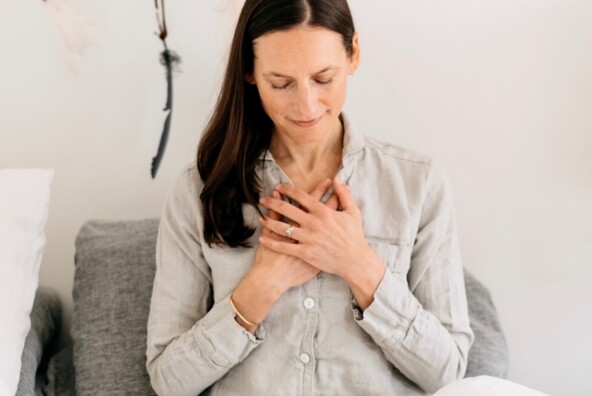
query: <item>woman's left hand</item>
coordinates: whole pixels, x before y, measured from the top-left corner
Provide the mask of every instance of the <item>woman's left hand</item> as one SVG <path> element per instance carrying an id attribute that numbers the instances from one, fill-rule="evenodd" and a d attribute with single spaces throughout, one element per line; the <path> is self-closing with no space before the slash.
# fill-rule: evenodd
<path id="1" fill-rule="evenodd" d="M 279 213 L 297 224 L 290 236 L 297 244 L 289 243 L 266 237 L 260 239 L 261 244 L 272 250 L 297 257 L 322 271 L 340 276 L 348 283 L 354 292 L 357 287 L 363 287 L 366 294 L 370 294 L 370 301 L 375 290 L 384 274 L 384 265 L 367 244 L 364 236 L 361 212 L 355 204 L 348 188 L 335 178 L 333 182 L 333 187 L 342 209 L 341 211 L 331 209 L 311 196 L 301 189 L 284 184 L 276 185 L 276 190 L 299 204 L 300 208 L 281 200 L 268 197 L 262 198 L 261 204 L 269 209 Z M 285 236 L 289 223 L 265 218 L 262 225 L 276 234 Z"/>

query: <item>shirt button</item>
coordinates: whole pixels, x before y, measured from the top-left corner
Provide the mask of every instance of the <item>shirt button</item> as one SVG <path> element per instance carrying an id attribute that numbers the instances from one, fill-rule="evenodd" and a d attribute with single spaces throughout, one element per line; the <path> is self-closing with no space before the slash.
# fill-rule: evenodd
<path id="1" fill-rule="evenodd" d="M 306 353 L 301 353 L 300 355 L 300 359 L 302 363 L 307 364 L 310 362 L 310 356 Z"/>
<path id="2" fill-rule="evenodd" d="M 307 297 L 309 298 L 304 299 L 303 304 L 306 309 L 311 309 L 315 307 L 315 302 L 313 298 Z"/>

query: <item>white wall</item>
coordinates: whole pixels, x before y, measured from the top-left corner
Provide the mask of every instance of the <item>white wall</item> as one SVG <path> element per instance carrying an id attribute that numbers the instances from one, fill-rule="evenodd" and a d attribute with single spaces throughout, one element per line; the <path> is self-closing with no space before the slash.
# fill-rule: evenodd
<path id="1" fill-rule="evenodd" d="M 447 170 L 454 185 L 465 263 L 492 291 L 511 349 L 511 379 L 554 395 L 588 395 L 592 389 L 592 340 L 592 313 L 587 304 L 592 300 L 592 237 L 592 3 L 588 0 L 519 0 L 375 1 L 350 0 L 362 42 L 363 64 L 357 75 L 352 78 L 347 110 L 357 126 L 370 134 L 433 155 Z M 165 95 L 164 71 L 157 61 L 161 43 L 152 33 L 157 29 L 151 1 L 68 1 L 93 21 L 106 39 L 106 47 L 90 51 L 82 77 L 72 77 L 62 59 L 58 40 L 41 0 L 0 0 L 0 167 L 51 167 L 56 169 L 41 282 L 58 290 L 67 308 L 66 321 L 70 318 L 75 234 L 86 219 L 133 219 L 157 216 L 168 183 L 181 166 L 193 158 L 198 137 L 215 98 L 228 30 L 219 8 L 239 0 L 168 1 L 169 45 L 183 56 L 182 72 L 175 77 L 175 106 L 171 137 L 160 173 L 153 182 L 148 173 L 162 127 Z"/>

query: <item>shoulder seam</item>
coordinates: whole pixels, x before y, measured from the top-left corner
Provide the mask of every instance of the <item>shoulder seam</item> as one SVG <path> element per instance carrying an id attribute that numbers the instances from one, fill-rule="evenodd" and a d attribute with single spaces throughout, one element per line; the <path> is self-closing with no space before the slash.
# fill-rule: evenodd
<path id="1" fill-rule="evenodd" d="M 423 159 L 416 159 L 404 157 L 395 153 L 390 152 L 379 145 L 377 140 L 371 137 L 364 136 L 366 145 L 369 148 L 377 151 L 381 154 L 385 155 L 398 160 L 427 165 L 430 167 L 433 167 L 433 160 L 429 157 L 397 145 L 387 142 L 382 142 L 385 146 L 389 146 L 393 149 L 405 150 L 414 156 L 423 157 Z"/>

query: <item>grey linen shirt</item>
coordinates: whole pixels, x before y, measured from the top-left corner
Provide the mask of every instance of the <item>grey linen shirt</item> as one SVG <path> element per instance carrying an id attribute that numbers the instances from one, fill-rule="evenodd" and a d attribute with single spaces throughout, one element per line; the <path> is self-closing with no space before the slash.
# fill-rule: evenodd
<path id="1" fill-rule="evenodd" d="M 257 221 L 258 212 L 247 204 L 242 209 L 246 223 L 258 227 L 250 241 L 253 248 L 209 247 L 204 240 L 200 194 L 202 182 L 195 164 L 188 165 L 172 184 L 163 207 L 157 245 L 155 277 L 148 325 L 147 348 L 147 367 L 153 388 L 160 395 L 426 395 L 453 381 L 463 377 L 473 336 L 469 323 L 460 252 L 457 237 L 451 190 L 444 176 L 429 159 L 397 146 L 360 135 L 343 116 L 344 128 L 343 162 L 337 177 L 350 186 L 353 197 L 362 214 L 366 239 L 388 268 L 375 293 L 372 303 L 362 314 L 346 282 L 336 276 L 322 272 L 304 285 L 290 289 L 282 296 L 253 335 L 238 325 L 228 297 L 251 268 L 261 229 Z M 262 195 L 269 195 L 277 183 L 291 183 L 268 152 L 259 160 L 257 171 L 263 186 Z"/>

